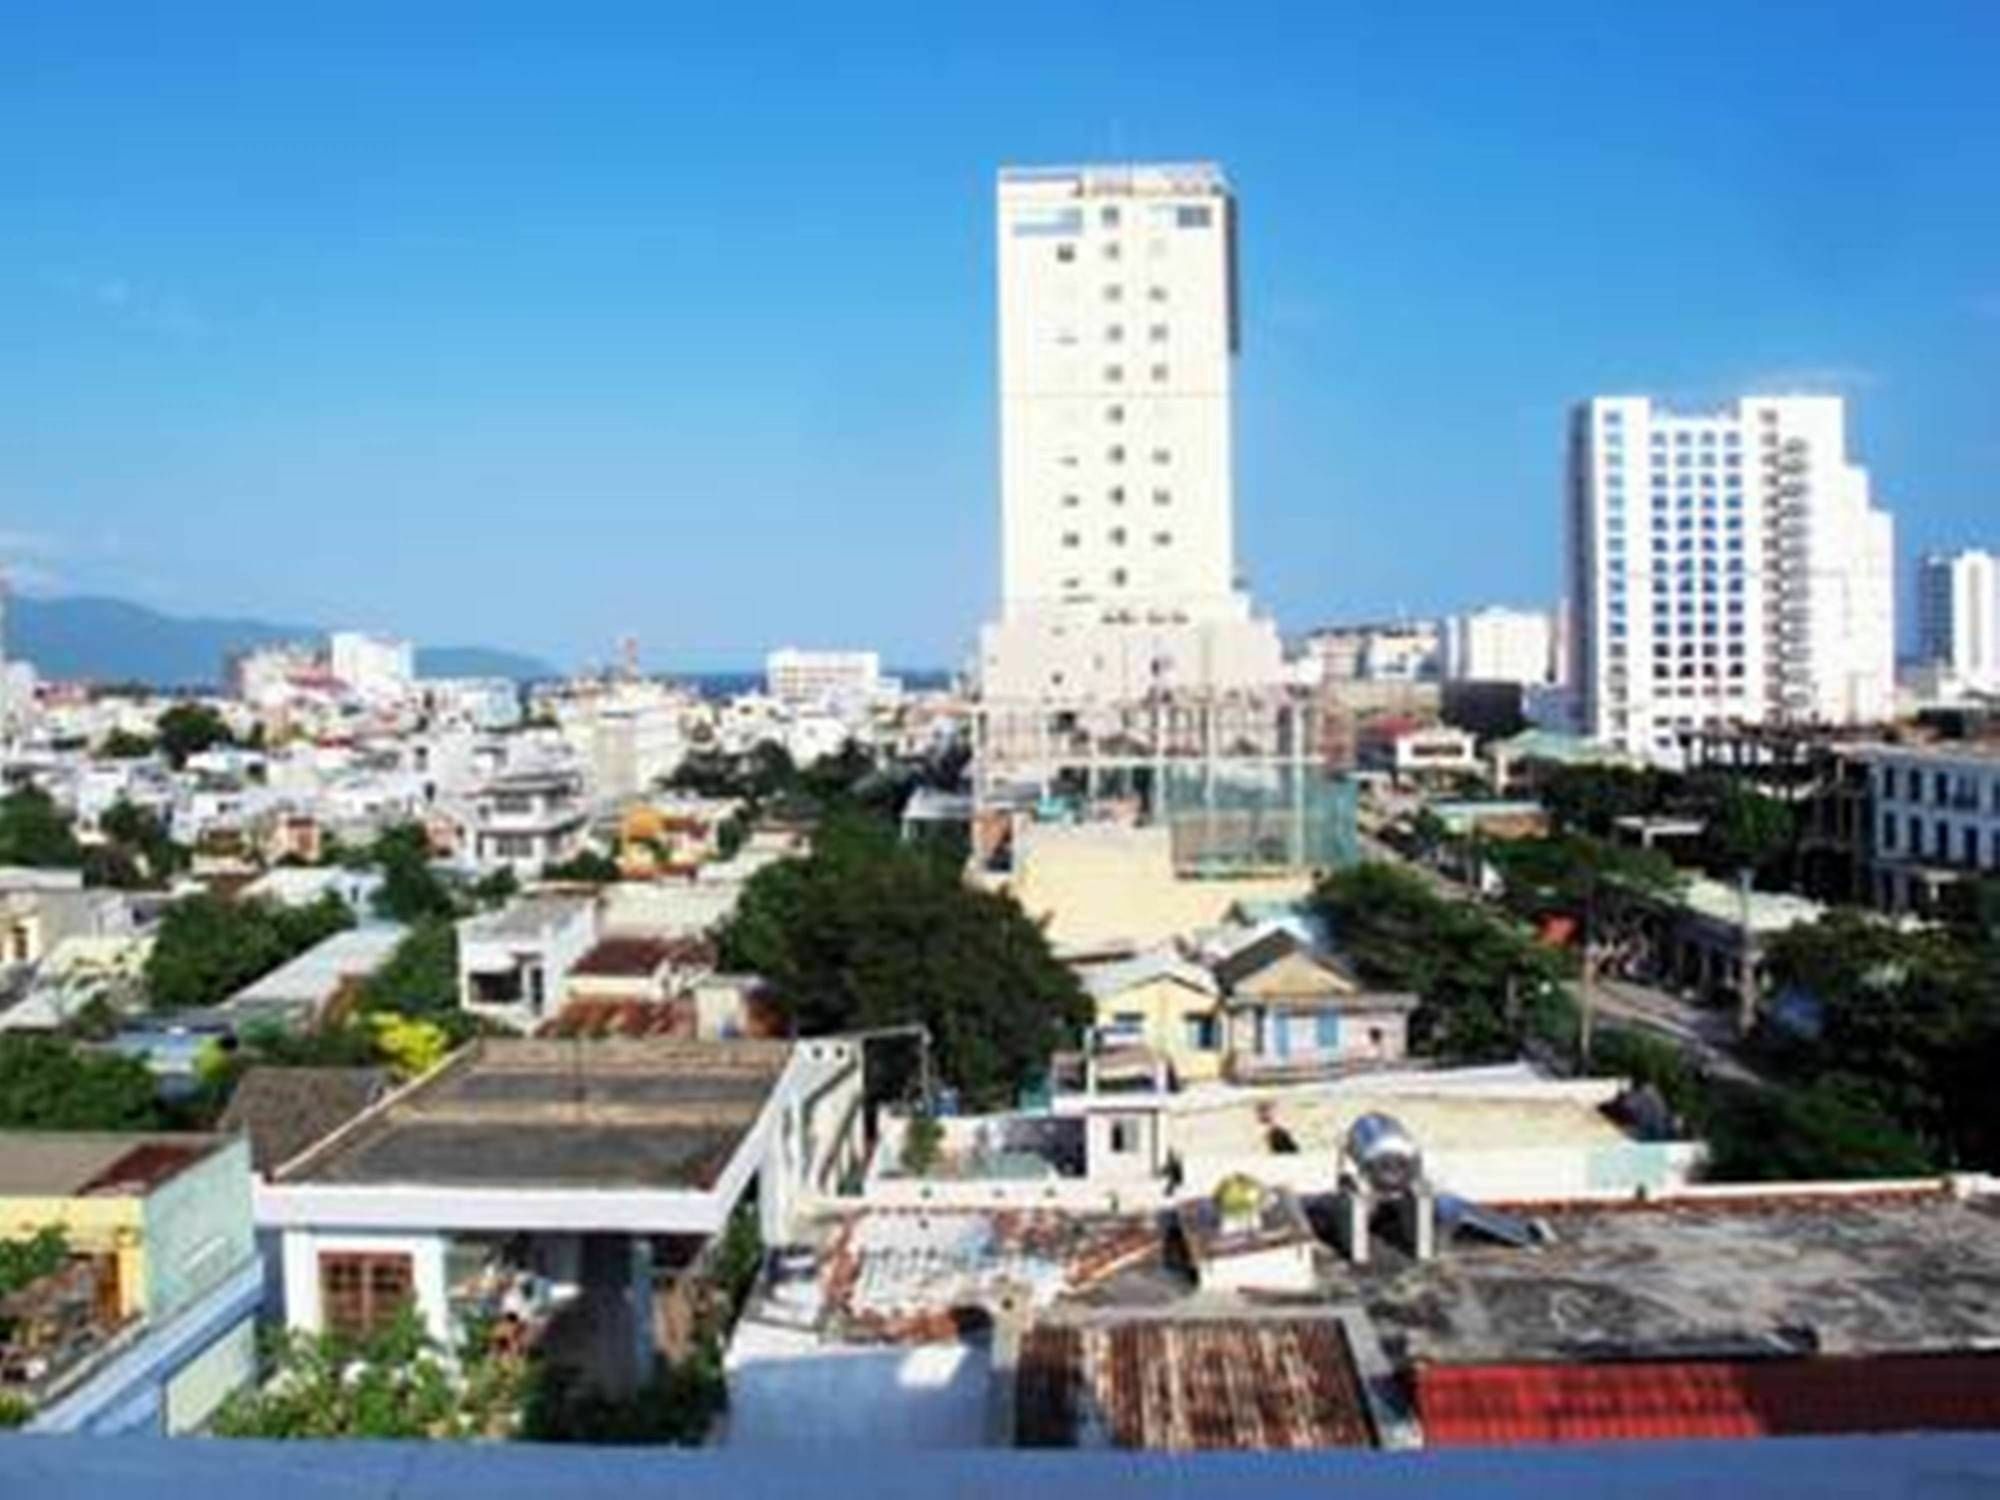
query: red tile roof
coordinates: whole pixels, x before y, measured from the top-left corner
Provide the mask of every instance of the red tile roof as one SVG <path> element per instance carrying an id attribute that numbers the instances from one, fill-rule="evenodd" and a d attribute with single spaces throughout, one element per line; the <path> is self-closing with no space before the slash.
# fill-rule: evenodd
<path id="1" fill-rule="evenodd" d="M 2000 1355 L 1965 1353 L 1582 1364 L 1419 1365 L 1415 1372 L 1417 1406 L 1427 1446 L 1472 1446 L 1789 1435 L 2000 1429 Z"/>
<path id="2" fill-rule="evenodd" d="M 617 936 L 602 939 L 578 961 L 571 972 L 577 975 L 601 977 L 649 977 L 668 963 L 695 966 L 714 962 L 714 945 L 703 938 L 670 939 L 635 936 Z"/>

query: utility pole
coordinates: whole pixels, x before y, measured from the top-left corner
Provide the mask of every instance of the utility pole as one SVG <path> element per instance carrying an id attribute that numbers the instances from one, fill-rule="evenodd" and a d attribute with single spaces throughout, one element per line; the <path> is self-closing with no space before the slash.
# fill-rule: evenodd
<path id="1" fill-rule="evenodd" d="M 1739 1002 L 1738 1035 L 1747 1037 L 1756 1025 L 1758 1008 L 1757 949 L 1751 921 L 1752 868 L 1746 865 L 1740 868 L 1738 874 L 1739 940 Z"/>

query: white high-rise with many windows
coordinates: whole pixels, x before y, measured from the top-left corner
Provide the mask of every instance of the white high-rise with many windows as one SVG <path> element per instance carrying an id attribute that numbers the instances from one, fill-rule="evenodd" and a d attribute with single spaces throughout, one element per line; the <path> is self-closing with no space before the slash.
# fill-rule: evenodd
<path id="1" fill-rule="evenodd" d="M 1963 687 L 1982 692 L 2000 691 L 2000 559 L 1984 550 L 1965 550 L 1954 553 L 1927 553 L 1919 561 L 1917 583 L 1917 618 L 1921 664 L 1946 668 Z"/>
<path id="2" fill-rule="evenodd" d="M 1282 676 L 1280 643 L 1270 621 L 1256 618 L 1235 577 L 1232 465 L 1232 368 L 1238 344 L 1234 199 L 1217 166 L 1195 164 L 1017 169 L 1002 172 L 997 193 L 1002 567 L 1002 617 L 982 631 L 980 678 L 987 697 L 1118 700 L 1136 698 L 1157 687 L 1228 687 L 1275 683 Z"/>
<path id="3" fill-rule="evenodd" d="M 1735 723 L 1866 723 L 1891 716 L 1894 690 L 1893 535 L 1891 517 L 1872 503 L 1867 473 L 1847 457 L 1844 402 L 1834 396 L 1750 397 L 1716 411 L 1679 412 L 1643 397 L 1596 398 L 1575 408 L 1570 437 L 1567 512 L 1573 667 L 1582 732 L 1644 756 L 1673 761 L 1683 732 Z"/>

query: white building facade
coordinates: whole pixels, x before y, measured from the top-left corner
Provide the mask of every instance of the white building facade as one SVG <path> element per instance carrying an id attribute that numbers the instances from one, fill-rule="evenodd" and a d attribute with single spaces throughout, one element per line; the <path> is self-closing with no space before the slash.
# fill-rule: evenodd
<path id="1" fill-rule="evenodd" d="M 2000 690 L 2000 560 L 1990 551 L 1968 549 L 1954 553 L 1926 553 L 1919 561 L 1917 579 L 1917 617 L 1920 663 L 1946 669 L 1961 687 L 1984 692 Z"/>
<path id="2" fill-rule="evenodd" d="M 1718 410 L 1683 414 L 1642 397 L 1597 397 L 1573 412 L 1566 507 L 1572 651 L 1580 731 L 1636 754 L 1675 763 L 1683 731 L 1733 723 L 1869 723 L 1889 718 L 1894 704 L 1893 530 L 1890 516 L 1871 502 L 1868 475 L 1847 457 L 1844 402 L 1835 396 L 1750 397 Z"/>
<path id="3" fill-rule="evenodd" d="M 395 700 L 408 692 L 415 678 L 415 650 L 409 641 L 350 631 L 333 632 L 329 638 L 329 668 L 332 676 L 358 696 L 372 700 Z"/>
<path id="4" fill-rule="evenodd" d="M 987 698 L 1135 700 L 1158 686 L 1222 687 L 1276 682 L 1281 674 L 1281 647 L 1271 622 L 1254 617 L 1235 575 L 1231 385 L 1238 338 L 1234 197 L 1217 166 L 1196 164 L 1006 170 L 997 188 L 1002 574 L 1001 618 L 981 632 L 980 685 Z"/>
<path id="5" fill-rule="evenodd" d="M 1856 756 L 1868 766 L 1874 825 L 1870 839 L 1875 900 L 1886 910 L 1932 910 L 1946 886 L 2000 874 L 2000 756 L 1990 746 L 1967 744 L 1956 746 L 1870 746 Z"/>
<path id="6" fill-rule="evenodd" d="M 879 654 L 872 651 L 826 651 L 785 647 L 767 653 L 765 671 L 768 696 L 788 705 L 821 705 L 831 703 L 866 704 L 883 688 Z"/>
<path id="7" fill-rule="evenodd" d="M 1445 618 L 1442 645 L 1443 675 L 1449 680 L 1508 682 L 1537 687 L 1555 681 L 1555 618 L 1547 611 L 1505 608 L 1495 606 Z"/>

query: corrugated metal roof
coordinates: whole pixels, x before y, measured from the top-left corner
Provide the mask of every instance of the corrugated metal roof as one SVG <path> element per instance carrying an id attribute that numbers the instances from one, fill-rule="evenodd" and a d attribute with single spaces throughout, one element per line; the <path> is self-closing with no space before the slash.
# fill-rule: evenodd
<path id="1" fill-rule="evenodd" d="M 1573 1364 L 1418 1365 L 1415 1372 L 1417 1405 L 1426 1443 L 1439 1446 L 1968 1430 L 2000 1427 L 2000 1354 L 1950 1354 Z"/>
<path id="2" fill-rule="evenodd" d="M 1127 1449 L 1222 1450 L 1372 1447 L 1376 1442 L 1341 1325 L 1334 1317 L 1216 1319 L 1212 1320 L 1144 1320 L 1089 1326 L 1039 1325 L 1024 1336 L 1017 1368 L 1017 1437 L 1020 1445 L 1047 1447 L 1110 1445 Z"/>

